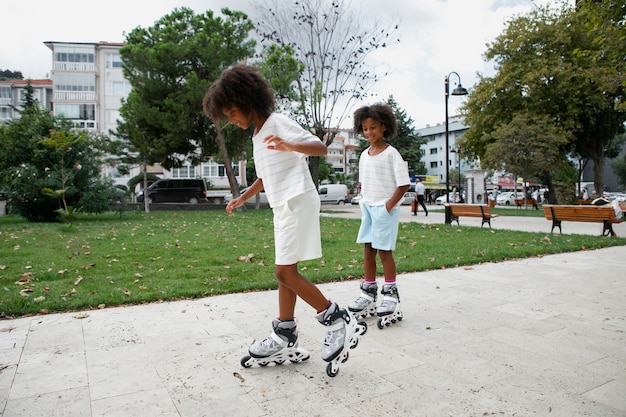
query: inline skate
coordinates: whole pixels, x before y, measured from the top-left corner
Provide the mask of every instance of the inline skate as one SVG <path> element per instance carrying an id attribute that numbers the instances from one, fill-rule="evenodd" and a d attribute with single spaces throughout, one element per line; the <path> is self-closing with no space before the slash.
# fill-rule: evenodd
<path id="1" fill-rule="evenodd" d="M 400 307 L 400 301 L 396 283 L 384 284 L 381 293 L 383 296 L 380 306 L 377 308 L 376 313 L 379 318 L 377 323 L 378 329 L 383 329 L 384 327 L 402 320 L 403 316 Z"/>
<path id="2" fill-rule="evenodd" d="M 269 336 L 249 347 L 249 355 L 244 356 L 241 360 L 241 365 L 246 368 L 250 367 L 256 364 L 260 366 L 265 366 L 271 363 L 278 365 L 282 364 L 287 360 L 296 363 L 307 360 L 310 356 L 309 352 L 299 347 L 297 341 L 298 337 L 295 320 L 291 320 L 281 321 L 277 319 L 272 322 L 273 330 Z"/>
<path id="3" fill-rule="evenodd" d="M 364 321 L 359 322 L 351 313 L 344 309 L 340 309 L 336 303 L 331 303 L 327 310 L 321 313 L 317 317 L 318 321 L 328 327 L 325 337 L 324 344 L 322 351 L 322 359 L 327 362 L 326 372 L 329 377 L 334 377 L 338 374 L 340 365 L 348 360 L 349 356 L 348 350 L 355 348 L 358 344 L 358 336 L 365 334 L 367 330 L 367 325 Z"/>
<path id="4" fill-rule="evenodd" d="M 371 283 L 367 282 L 362 282 L 360 285 L 361 293 L 356 300 L 349 304 L 348 309 L 357 319 L 361 319 L 370 315 L 374 316 L 376 313 L 376 305 L 375 305 L 377 297 L 378 287 L 376 282 Z"/>

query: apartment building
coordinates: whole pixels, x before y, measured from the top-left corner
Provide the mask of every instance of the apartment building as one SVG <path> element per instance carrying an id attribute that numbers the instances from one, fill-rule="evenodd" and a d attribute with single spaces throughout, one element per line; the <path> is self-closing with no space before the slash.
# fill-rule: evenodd
<path id="1" fill-rule="evenodd" d="M 52 51 L 52 108 L 55 115 L 72 120 L 79 128 L 108 135 L 117 129 L 117 121 L 121 118 L 119 112 L 123 99 L 127 97 L 131 89 L 131 84 L 124 78 L 119 50 L 125 44 L 104 42 L 91 43 L 47 41 L 43 43 Z M 222 164 L 211 160 L 198 166 L 189 164 L 171 170 L 167 170 L 158 165 L 148 167 L 148 172 L 166 178 L 203 178 L 215 188 L 228 188 L 229 184 Z M 127 181 L 140 173 L 140 166 L 127 167 L 129 170 L 120 170 L 118 164 L 112 163 L 103 166 L 103 175 L 111 177 L 117 184 L 126 185 Z M 245 161 L 240 161 L 233 164 L 239 183 L 245 185 Z"/>
<path id="2" fill-rule="evenodd" d="M 464 133 L 468 128 L 464 123 L 463 116 L 454 116 L 449 118 L 448 127 L 448 157 L 446 162 L 446 136 L 445 123 L 438 124 L 434 126 L 428 126 L 416 130 L 427 142 L 421 146 L 424 153 L 424 162 L 429 176 L 435 176 L 439 178 L 439 182 L 445 184 L 446 163 L 449 170 L 459 171 L 463 174 L 468 170 L 477 168 L 476 162 L 468 161 L 458 151 L 457 141 Z"/>
<path id="3" fill-rule="evenodd" d="M 29 82 L 33 90 L 33 99 L 37 101 L 42 109 L 52 111 L 52 92 L 53 88 L 52 81 L 48 79 L 38 79 L 36 80 L 18 80 L 0 81 L 0 124 L 6 122 L 19 116 L 18 110 L 23 109 L 24 100 L 26 93 L 26 88 Z"/>
<path id="4" fill-rule="evenodd" d="M 359 147 L 359 139 L 352 129 L 337 129 L 333 141 L 328 147 L 328 151 L 325 159 L 327 163 L 331 165 L 333 173 L 339 173 L 348 176 L 352 175 L 358 172 L 358 158 L 357 151 Z"/>

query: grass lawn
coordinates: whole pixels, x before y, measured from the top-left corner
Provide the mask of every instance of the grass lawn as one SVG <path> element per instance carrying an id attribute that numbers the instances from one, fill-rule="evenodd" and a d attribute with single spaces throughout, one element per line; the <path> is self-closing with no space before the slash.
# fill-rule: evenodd
<path id="1" fill-rule="evenodd" d="M 277 288 L 273 274 L 274 248 L 271 210 L 242 211 L 231 217 L 223 211 L 178 211 L 128 212 L 121 218 L 113 212 L 98 216 L 82 216 L 74 224 L 30 223 L 13 216 L 0 216 L 0 318 L 10 318 L 30 314 L 98 308 L 112 306 Z M 411 222 L 401 224 L 395 257 L 399 273 L 435 269 L 620 245 L 626 245 L 626 239 L 579 235 L 556 235 L 487 229 L 475 227 L 432 225 Z M 299 264 L 303 274 L 316 283 L 362 278 L 362 247 L 355 243 L 359 220 L 321 217 L 324 258 Z M 535 210 L 497 209 L 508 213 Z"/>

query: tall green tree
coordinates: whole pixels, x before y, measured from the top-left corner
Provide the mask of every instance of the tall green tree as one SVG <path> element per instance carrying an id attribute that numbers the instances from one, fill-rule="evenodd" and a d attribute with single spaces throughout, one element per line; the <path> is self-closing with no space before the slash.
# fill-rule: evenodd
<path id="1" fill-rule="evenodd" d="M 248 35 L 254 26 L 246 14 L 225 8 L 221 10 L 222 16 L 217 16 L 210 10 L 202 14 L 195 14 L 190 8 L 179 8 L 160 19 L 150 28 L 136 28 L 127 35 L 126 45 L 120 49 L 125 77 L 129 80 L 132 90 L 120 109 L 121 119 L 115 134 L 128 142 L 130 151 L 140 155 L 145 164 L 159 163 L 168 168 L 179 166 L 185 161 L 196 163 L 207 160 L 211 155 L 224 162 L 232 187 L 236 187 L 230 157 L 241 153 L 241 140 L 229 140 L 228 129 L 222 133 L 202 111 L 202 99 L 209 87 L 223 70 L 253 55 L 255 43 Z"/>
<path id="2" fill-rule="evenodd" d="M 426 144 L 426 140 L 420 136 L 414 125 L 414 119 L 411 118 L 404 109 L 401 108 L 392 95 L 386 101 L 393 109 L 398 123 L 397 136 L 393 140 L 392 144 L 399 152 L 408 165 L 410 175 L 417 175 L 426 174 L 427 170 L 422 160 L 424 156 L 424 152 L 421 146 Z"/>
<path id="3" fill-rule="evenodd" d="M 255 4 L 255 14 L 256 30 L 264 46 L 292 47 L 294 56 L 304 67 L 296 80 L 297 107 L 292 110 L 301 124 L 311 129 L 313 133 L 328 145 L 333 141 L 336 133 L 349 116 L 356 101 L 368 97 L 369 91 L 380 75 L 367 62 L 367 58 L 375 51 L 399 40 L 392 37 L 398 25 L 388 25 L 362 17 L 348 0 L 269 0 Z M 319 179 L 319 157 L 309 157 L 310 165 L 314 181 Z"/>
<path id="4" fill-rule="evenodd" d="M 521 113 L 530 119 L 541 119 L 564 133 L 567 143 L 558 147 L 564 157 L 591 159 L 594 164 L 596 187 L 600 187 L 605 156 L 613 149 L 612 142 L 623 126 L 626 115 L 616 104 L 622 100 L 625 80 L 624 68 L 613 59 L 601 59 L 604 47 L 597 43 L 592 30 L 584 23 L 590 19 L 588 14 L 606 7 L 604 2 L 597 4 L 584 4 L 575 10 L 563 2 L 557 10 L 549 6 L 536 8 L 528 14 L 515 18 L 509 22 L 506 29 L 489 47 L 485 55 L 486 59 L 495 61 L 498 73 L 493 77 L 483 77 L 470 95 L 464 107 L 466 122 L 470 127 L 461 139 L 461 148 L 482 159 L 485 158 L 488 147 L 501 136 L 499 130 L 510 129 L 512 120 Z M 607 25 L 617 26 L 617 22 L 603 21 Z M 576 175 L 571 178 L 571 192 Z M 595 31 L 609 30 L 596 26 Z M 621 44 L 622 58 L 626 52 Z"/>

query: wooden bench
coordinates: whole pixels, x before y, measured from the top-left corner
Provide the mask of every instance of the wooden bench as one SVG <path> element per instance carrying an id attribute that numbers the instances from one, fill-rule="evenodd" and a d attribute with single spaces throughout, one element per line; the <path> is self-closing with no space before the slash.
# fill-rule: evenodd
<path id="1" fill-rule="evenodd" d="M 613 230 L 612 224 L 624 222 L 624 218 L 618 219 L 615 214 L 615 211 L 612 205 L 604 205 L 600 206 L 590 205 L 543 205 L 545 218 L 552 221 L 552 225 L 551 234 L 556 226 L 561 234 L 561 225 L 562 221 L 590 222 L 596 222 L 603 223 L 603 227 L 602 236 L 617 236 Z"/>
<path id="2" fill-rule="evenodd" d="M 459 218 L 464 216 L 469 217 L 478 217 L 482 218 L 481 228 L 487 223 L 491 229 L 491 219 L 499 216 L 498 215 L 490 213 L 490 208 L 486 205 L 464 204 L 448 204 L 450 209 L 451 217 L 451 221 L 456 221 L 459 226 Z"/>
<path id="3" fill-rule="evenodd" d="M 519 199 L 514 199 L 515 205 L 516 203 L 517 208 L 520 208 L 526 204 L 531 205 L 532 205 L 535 210 L 538 210 L 538 205 L 536 199 L 532 198 L 527 199 L 521 198 Z"/>

